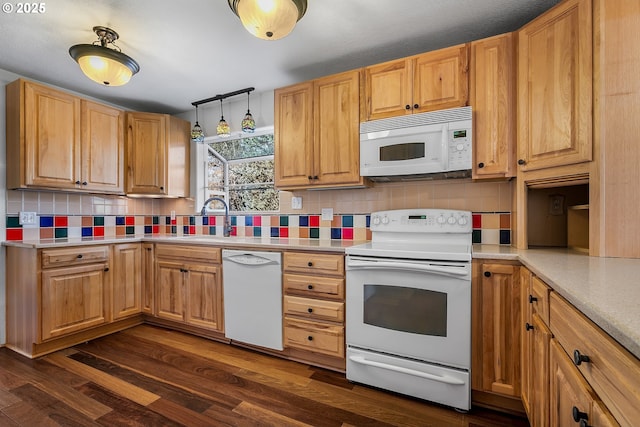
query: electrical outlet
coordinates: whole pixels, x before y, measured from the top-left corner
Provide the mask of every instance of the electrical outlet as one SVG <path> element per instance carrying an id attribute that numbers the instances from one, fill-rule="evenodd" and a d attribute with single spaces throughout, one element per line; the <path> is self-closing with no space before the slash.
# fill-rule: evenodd
<path id="1" fill-rule="evenodd" d="M 321 211 L 321 219 L 324 221 L 332 221 L 333 219 L 333 208 L 322 208 Z"/>
<path id="2" fill-rule="evenodd" d="M 19 223 L 22 225 L 36 225 L 37 217 L 37 216 L 36 212 L 20 212 L 19 215 Z"/>
<path id="3" fill-rule="evenodd" d="M 549 214 L 555 216 L 564 215 L 564 195 L 549 195 Z"/>
<path id="4" fill-rule="evenodd" d="M 302 209 L 302 197 L 292 197 L 291 202 L 291 208 L 294 209 Z"/>

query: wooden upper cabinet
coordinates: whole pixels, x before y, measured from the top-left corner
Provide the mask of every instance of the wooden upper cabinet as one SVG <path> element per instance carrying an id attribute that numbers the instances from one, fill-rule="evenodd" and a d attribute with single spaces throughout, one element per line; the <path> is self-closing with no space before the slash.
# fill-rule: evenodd
<path id="1" fill-rule="evenodd" d="M 592 160 L 592 56 L 592 0 L 568 0 L 562 2 L 552 9 L 526 25 L 518 33 L 519 45 L 518 64 L 518 163 L 523 171 L 575 164 Z"/>
<path id="2" fill-rule="evenodd" d="M 86 191 L 121 194 L 123 190 L 122 170 L 123 154 L 123 113 L 118 109 L 86 100 L 59 90 L 24 80 L 17 80 L 7 85 L 7 188 L 28 188 L 59 189 L 74 191 Z"/>
<path id="3" fill-rule="evenodd" d="M 162 196 L 185 197 L 189 195 L 189 158 L 190 154 L 189 137 L 189 122 L 165 114 L 131 112 L 127 114 L 127 154 L 126 159 L 127 177 L 126 194 L 158 195 Z"/>
<path id="4" fill-rule="evenodd" d="M 283 189 L 310 188 L 326 188 L 346 186 L 360 186 L 365 183 L 359 172 L 359 116 L 360 72 L 355 70 L 326 77 L 275 90 L 275 173 L 276 187 Z"/>
<path id="5" fill-rule="evenodd" d="M 474 179 L 510 177 L 516 176 L 516 70 L 515 39 L 513 32 L 471 42 L 470 69 L 470 102 L 473 112 L 473 162 L 472 175 Z"/>
<path id="6" fill-rule="evenodd" d="M 468 45 L 462 44 L 440 50 L 374 65 L 365 68 L 365 110 L 363 120 L 372 120 L 408 114 L 465 106 L 468 102 Z"/>

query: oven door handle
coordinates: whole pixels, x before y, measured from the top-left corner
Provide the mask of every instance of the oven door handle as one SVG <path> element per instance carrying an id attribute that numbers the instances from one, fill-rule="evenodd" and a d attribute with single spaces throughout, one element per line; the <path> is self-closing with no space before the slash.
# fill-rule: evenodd
<path id="1" fill-rule="evenodd" d="M 364 365 L 372 366 L 378 368 L 406 374 L 452 385 L 464 385 L 465 383 L 463 380 L 449 376 L 444 375 L 442 376 L 419 371 L 412 369 L 391 365 L 386 363 L 368 360 L 364 356 L 356 355 L 352 355 L 348 357 L 352 362 Z"/>
<path id="2" fill-rule="evenodd" d="M 468 275 L 467 267 L 457 270 L 453 270 L 454 266 L 453 268 L 436 266 L 431 264 L 424 264 L 400 262 L 380 261 L 371 261 L 352 259 L 347 263 L 347 268 L 355 270 L 372 269 L 387 269 L 427 272 L 458 276 L 464 276 Z"/>

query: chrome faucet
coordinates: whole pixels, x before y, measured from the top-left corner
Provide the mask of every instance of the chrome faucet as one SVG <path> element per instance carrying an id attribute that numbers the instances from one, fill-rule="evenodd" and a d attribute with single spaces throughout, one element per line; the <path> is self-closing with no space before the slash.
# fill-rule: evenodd
<path id="1" fill-rule="evenodd" d="M 228 206 L 225 200 L 219 197 L 211 197 L 205 201 L 200 213 L 203 217 L 206 213 L 206 208 L 209 203 L 213 201 L 219 201 L 224 205 L 225 213 L 223 229 L 223 237 L 229 237 L 232 231 L 232 227 L 230 222 L 229 211 Z"/>

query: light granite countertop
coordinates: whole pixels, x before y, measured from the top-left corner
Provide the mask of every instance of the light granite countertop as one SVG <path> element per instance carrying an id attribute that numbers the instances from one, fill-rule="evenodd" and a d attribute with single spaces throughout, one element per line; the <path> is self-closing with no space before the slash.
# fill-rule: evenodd
<path id="1" fill-rule="evenodd" d="M 640 276 L 640 259 L 608 258 L 591 257 L 564 249 L 535 249 L 521 250 L 501 245 L 473 245 L 473 259 L 498 259 L 519 261 L 637 357 L 640 358 Z M 139 241 L 161 243 L 214 245 L 232 248 L 250 248 L 258 250 L 318 250 L 329 252 L 344 253 L 345 248 L 365 242 L 353 241 L 257 237 L 195 236 L 153 236 L 118 237 L 99 239 L 64 239 L 14 242 L 10 241 L 2 242 L 6 246 L 33 248 L 45 248 L 133 242 Z"/>
<path id="2" fill-rule="evenodd" d="M 637 357 L 640 358 L 640 259 L 591 257 L 564 249 L 534 249 L 520 250 L 509 247 L 494 245 L 473 245 L 473 257 L 477 259 L 510 259 L 519 261 L 606 332 Z"/>

